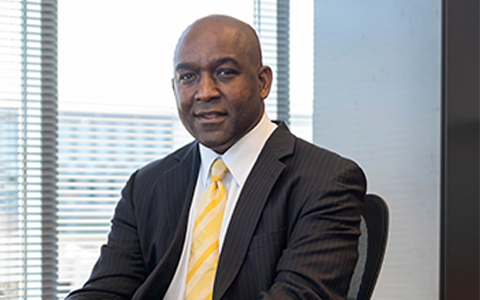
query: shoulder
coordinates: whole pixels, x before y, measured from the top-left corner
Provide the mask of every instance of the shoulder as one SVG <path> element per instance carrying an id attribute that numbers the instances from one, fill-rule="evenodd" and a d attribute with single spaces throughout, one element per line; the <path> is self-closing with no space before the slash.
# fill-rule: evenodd
<path id="1" fill-rule="evenodd" d="M 350 159 L 342 156 L 334 152 L 321 147 L 301 139 L 292 134 L 284 123 L 279 123 L 277 130 L 272 135 L 265 145 L 265 155 L 259 157 L 259 163 L 272 158 L 278 159 L 283 166 L 284 170 L 283 175 L 290 178 L 292 177 L 296 178 L 301 177 L 305 180 L 319 180 L 322 182 L 328 181 L 329 178 L 336 177 L 339 179 L 344 176 L 357 178 L 360 181 L 365 181 L 365 177 L 363 172 L 356 162 Z"/>
<path id="2" fill-rule="evenodd" d="M 299 138 L 295 138 L 295 148 L 293 155 L 296 159 L 296 160 L 301 159 L 307 164 L 319 165 L 326 168 L 331 168 L 352 165 L 358 166 L 354 161 L 335 152 L 311 143 L 306 141 Z"/>
<path id="3" fill-rule="evenodd" d="M 185 159 L 193 159 L 195 155 L 198 155 L 198 142 L 192 142 L 180 148 L 166 156 L 162 158 L 148 163 L 142 167 L 138 169 L 136 173 L 136 177 L 157 177 L 157 178 L 165 172 L 169 170 Z"/>
<path id="4" fill-rule="evenodd" d="M 348 182 L 352 180 L 362 185 L 366 185 L 366 177 L 363 171 L 359 165 L 351 159 L 340 155 L 332 151 L 305 141 L 299 138 L 295 138 L 295 143 L 294 150 L 291 156 L 285 160 L 285 165 L 291 174 L 300 174 L 308 181 L 312 180 L 318 182 L 319 179 L 326 183 L 330 180 Z"/>

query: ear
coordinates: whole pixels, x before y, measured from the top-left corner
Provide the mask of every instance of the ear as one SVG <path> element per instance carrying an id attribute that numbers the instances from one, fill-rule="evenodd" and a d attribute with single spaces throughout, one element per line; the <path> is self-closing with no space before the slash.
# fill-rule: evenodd
<path id="1" fill-rule="evenodd" d="M 260 94 L 261 98 L 264 99 L 268 96 L 270 91 L 273 78 L 272 71 L 270 67 L 266 66 L 262 66 L 259 71 L 259 74 L 258 74 Z"/>
<path id="2" fill-rule="evenodd" d="M 173 77 L 171 80 L 171 85 L 175 96 L 176 98 L 176 91 L 175 84 L 175 80 Z"/>

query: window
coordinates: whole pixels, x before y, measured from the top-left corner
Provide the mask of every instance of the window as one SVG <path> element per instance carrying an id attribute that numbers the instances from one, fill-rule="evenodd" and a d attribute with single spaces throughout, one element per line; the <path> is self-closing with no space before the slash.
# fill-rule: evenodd
<path id="1" fill-rule="evenodd" d="M 309 1 L 311 17 L 301 16 L 311 22 L 308 30 L 301 29 L 298 22 L 289 22 L 290 15 L 300 4 L 283 0 L 226 2 L 221 0 L 191 1 L 185 11 L 185 2 L 171 2 L 167 10 L 160 1 L 112 1 L 76 0 L 63 1 L 33 0 L 29 1 L 0 1 L 0 225 L 0 239 L 0 297 L 7 299 L 62 299 L 70 290 L 80 287 L 86 279 L 99 254 L 99 247 L 106 239 L 113 210 L 125 181 L 135 169 L 154 159 L 158 159 L 192 139 L 178 120 L 171 85 L 173 50 L 182 30 L 196 18 L 213 13 L 233 15 L 257 28 L 264 48 L 265 61 L 277 72 L 275 85 L 267 102 L 267 111 L 272 119 L 282 119 L 290 123 L 292 131 L 311 141 L 311 109 L 298 110 L 299 104 L 312 106 L 313 68 L 312 63 L 306 65 L 307 80 L 300 82 L 301 89 L 293 87 L 289 75 L 290 63 L 302 56 L 313 60 L 313 11 L 313 1 Z M 290 53 L 291 32 L 306 32 L 310 42 L 309 57 L 300 46 Z M 292 108 L 289 98 L 307 89 L 307 95 Z M 58 57 L 58 94 L 57 89 L 57 53 Z"/>

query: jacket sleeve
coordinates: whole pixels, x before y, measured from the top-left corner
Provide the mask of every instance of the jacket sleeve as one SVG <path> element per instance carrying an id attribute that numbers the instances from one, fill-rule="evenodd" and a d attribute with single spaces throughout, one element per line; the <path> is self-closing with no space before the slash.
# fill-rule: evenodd
<path id="1" fill-rule="evenodd" d="M 108 299 L 130 299 L 134 293 L 146 278 L 144 265 L 137 232 L 137 225 L 135 215 L 135 209 L 132 202 L 132 194 L 136 173 L 134 173 L 131 177 L 122 191 L 122 196 L 116 208 L 107 244 L 102 246 L 100 257 L 96 263 L 89 279 L 81 289 L 72 292 L 65 300 Z"/>
<path id="2" fill-rule="evenodd" d="M 361 169 L 355 164 L 348 160 L 347 166 L 337 171 L 325 185 L 320 190 L 314 189 L 309 195 L 299 213 L 288 240 L 286 249 L 284 249 L 276 267 L 276 275 L 274 283 L 268 291 L 260 293 L 258 299 L 311 299 L 334 300 L 346 299 L 351 276 L 354 270 L 358 256 L 357 249 L 360 230 L 361 211 L 366 188 L 366 179 Z"/>

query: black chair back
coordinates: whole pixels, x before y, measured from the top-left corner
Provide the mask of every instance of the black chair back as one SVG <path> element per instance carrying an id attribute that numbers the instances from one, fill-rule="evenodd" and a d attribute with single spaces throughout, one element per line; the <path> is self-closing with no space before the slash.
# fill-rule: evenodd
<path id="1" fill-rule="evenodd" d="M 348 300 L 370 300 L 381 268 L 385 251 L 388 234 L 389 216 L 388 207 L 385 201 L 377 195 L 367 194 L 364 199 L 364 203 L 361 226 L 361 235 L 359 241 L 359 258 L 353 275 L 351 281 L 348 296 Z"/>

